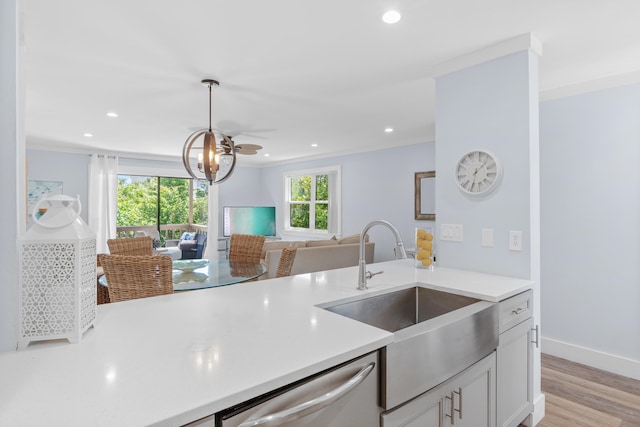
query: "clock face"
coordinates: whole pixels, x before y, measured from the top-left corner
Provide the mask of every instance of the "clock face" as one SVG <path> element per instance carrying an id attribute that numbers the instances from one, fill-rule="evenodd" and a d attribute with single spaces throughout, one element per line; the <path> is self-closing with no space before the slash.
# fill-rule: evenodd
<path id="1" fill-rule="evenodd" d="M 480 150 L 474 150 L 462 156 L 457 165 L 455 171 L 455 176 L 456 182 L 461 191 L 468 194 L 477 195 L 486 194 L 494 189 L 498 183 L 502 175 L 502 170 L 501 165 L 496 157 L 488 152 Z"/>

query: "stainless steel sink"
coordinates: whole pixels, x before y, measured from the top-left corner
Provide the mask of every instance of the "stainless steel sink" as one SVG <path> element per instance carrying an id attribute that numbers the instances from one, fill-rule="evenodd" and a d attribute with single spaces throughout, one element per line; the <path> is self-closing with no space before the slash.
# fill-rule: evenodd
<path id="1" fill-rule="evenodd" d="M 381 351 L 381 406 L 385 409 L 390 409 L 430 389 L 483 358 L 497 348 L 498 336 L 498 315 L 497 304 L 451 293 L 432 289 L 415 284 L 411 287 L 353 301 L 332 303 L 322 307 L 327 310 L 394 333 L 394 341 Z"/>
<path id="2" fill-rule="evenodd" d="M 386 294 L 331 306 L 325 309 L 391 332 L 395 332 L 405 328 L 433 318 L 479 301 L 479 300 L 446 292 L 416 286 L 411 288 L 399 290 Z"/>

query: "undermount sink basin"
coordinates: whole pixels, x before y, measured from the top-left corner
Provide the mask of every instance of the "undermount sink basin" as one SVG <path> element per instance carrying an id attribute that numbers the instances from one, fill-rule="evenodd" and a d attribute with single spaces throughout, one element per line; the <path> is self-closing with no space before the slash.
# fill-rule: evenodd
<path id="1" fill-rule="evenodd" d="M 475 363 L 496 349 L 498 341 L 498 304 L 451 293 L 432 289 L 416 282 L 415 286 L 353 301 L 336 302 L 323 305 L 323 309 L 394 333 L 394 341 L 381 350 L 381 406 L 385 409 L 390 409 L 430 389 Z"/>

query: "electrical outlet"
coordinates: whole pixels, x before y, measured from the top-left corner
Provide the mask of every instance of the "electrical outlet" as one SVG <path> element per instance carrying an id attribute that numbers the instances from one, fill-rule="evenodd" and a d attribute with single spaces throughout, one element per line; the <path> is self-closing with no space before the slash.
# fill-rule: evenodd
<path id="1" fill-rule="evenodd" d="M 510 231 L 509 234 L 509 249 L 513 251 L 522 251 L 522 231 Z"/>

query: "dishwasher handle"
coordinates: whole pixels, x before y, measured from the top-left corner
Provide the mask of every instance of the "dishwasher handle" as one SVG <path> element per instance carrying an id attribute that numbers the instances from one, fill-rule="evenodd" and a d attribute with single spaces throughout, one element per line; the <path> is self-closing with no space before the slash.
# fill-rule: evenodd
<path id="1" fill-rule="evenodd" d="M 243 422 L 237 427 L 243 427 L 264 426 L 264 427 L 280 425 L 284 423 L 296 420 L 325 408 L 340 399 L 360 384 L 368 376 L 375 366 L 375 362 L 371 362 L 365 366 L 355 375 L 343 384 L 328 392 L 320 396 L 279 412 Z"/>

